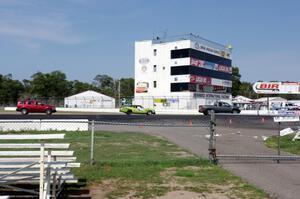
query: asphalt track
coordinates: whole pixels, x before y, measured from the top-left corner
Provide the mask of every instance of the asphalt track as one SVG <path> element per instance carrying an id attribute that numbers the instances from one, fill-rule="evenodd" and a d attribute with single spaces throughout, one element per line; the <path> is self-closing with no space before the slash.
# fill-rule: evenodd
<path id="1" fill-rule="evenodd" d="M 189 125 L 196 125 L 209 124 L 210 116 L 196 115 L 134 115 L 112 114 L 55 114 L 51 115 L 39 114 L 31 114 L 27 115 L 15 114 L 0 114 L 0 120 L 7 119 L 85 119 L 99 121 L 107 122 L 124 123 L 132 123 L 151 124 L 162 125 L 166 124 Z M 232 128 L 267 129 L 277 129 L 278 124 L 273 122 L 273 117 L 267 116 L 254 116 L 226 114 L 216 114 L 216 122 L 217 126 L 228 127 Z M 281 127 L 282 128 L 290 126 L 298 126 L 300 123 L 283 123 Z"/>

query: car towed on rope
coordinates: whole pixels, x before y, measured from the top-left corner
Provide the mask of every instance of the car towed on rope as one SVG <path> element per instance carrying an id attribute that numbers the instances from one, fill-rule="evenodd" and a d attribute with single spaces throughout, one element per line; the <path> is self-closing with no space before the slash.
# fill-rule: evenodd
<path id="1" fill-rule="evenodd" d="M 155 110 L 151 108 L 145 108 L 140 105 L 130 105 L 128 106 L 123 106 L 120 108 L 120 112 L 126 113 L 127 115 L 134 114 L 145 114 L 149 115 L 151 114 L 155 114 Z"/>

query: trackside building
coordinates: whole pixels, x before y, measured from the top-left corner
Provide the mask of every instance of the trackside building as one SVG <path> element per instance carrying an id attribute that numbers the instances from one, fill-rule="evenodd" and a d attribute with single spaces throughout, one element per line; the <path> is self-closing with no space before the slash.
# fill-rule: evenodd
<path id="1" fill-rule="evenodd" d="M 152 40 L 138 41 L 135 42 L 135 90 L 134 103 L 148 107 L 178 109 L 196 109 L 199 105 L 210 104 L 219 100 L 231 102 L 232 74 L 231 49 L 225 46 L 199 37 L 191 34 L 164 39 L 157 38 Z"/>

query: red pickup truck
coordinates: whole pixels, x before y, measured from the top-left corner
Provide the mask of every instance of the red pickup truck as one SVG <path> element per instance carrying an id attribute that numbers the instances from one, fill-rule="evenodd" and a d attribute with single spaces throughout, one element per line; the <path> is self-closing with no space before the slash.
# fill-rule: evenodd
<path id="1" fill-rule="evenodd" d="M 17 111 L 21 112 L 21 114 L 25 115 L 29 113 L 47 113 L 45 114 L 50 115 L 55 112 L 56 112 L 56 110 L 55 106 L 44 104 L 41 103 L 35 100 L 19 100 L 17 106 L 16 112 Z"/>

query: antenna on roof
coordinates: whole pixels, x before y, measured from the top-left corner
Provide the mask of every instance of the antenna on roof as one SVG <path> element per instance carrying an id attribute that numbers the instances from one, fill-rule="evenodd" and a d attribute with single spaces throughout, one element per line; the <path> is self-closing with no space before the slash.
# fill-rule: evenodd
<path id="1" fill-rule="evenodd" d="M 168 30 L 169 29 L 166 29 L 162 31 L 163 33 L 163 34 L 162 38 L 165 39 L 167 38 Z"/>
<path id="2" fill-rule="evenodd" d="M 153 40 L 163 40 L 167 38 L 168 29 L 163 30 L 158 32 L 157 33 L 156 35 L 153 31 Z"/>

